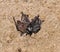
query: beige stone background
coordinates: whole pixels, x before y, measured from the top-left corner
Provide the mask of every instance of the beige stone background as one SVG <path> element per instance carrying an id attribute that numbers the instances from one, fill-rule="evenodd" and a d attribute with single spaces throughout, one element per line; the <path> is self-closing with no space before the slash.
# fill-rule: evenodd
<path id="1" fill-rule="evenodd" d="M 20 52 L 20 51 L 18 51 L 20 48 L 21 51 L 21 52 L 56 52 L 60 52 L 60 0 L 0 0 L 0 52 L 16 52 Z M 32 18 L 38 14 L 40 15 L 40 19 L 43 20 L 45 20 L 43 24 L 40 26 L 42 27 L 40 31 L 36 34 L 32 34 L 31 38 L 29 35 L 27 37 L 26 35 L 20 36 L 20 32 L 17 31 L 15 27 L 14 22 L 12 18 L 13 16 L 17 19 L 20 19 L 21 15 L 21 11 L 22 11 L 30 16 L 28 17 L 31 18 Z"/>

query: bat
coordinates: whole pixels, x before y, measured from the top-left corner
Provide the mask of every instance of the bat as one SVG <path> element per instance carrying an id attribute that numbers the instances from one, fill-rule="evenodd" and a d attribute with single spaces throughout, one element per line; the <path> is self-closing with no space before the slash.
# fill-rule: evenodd
<path id="1" fill-rule="evenodd" d="M 20 31 L 22 36 L 25 32 L 27 36 L 29 34 L 31 37 L 32 33 L 36 33 L 41 29 L 41 25 L 43 21 L 44 23 L 44 20 L 41 20 L 39 17 L 39 15 L 35 16 L 32 20 L 31 18 L 31 22 L 29 19 L 29 15 L 25 14 L 22 12 L 21 11 L 22 17 L 21 15 L 21 20 L 17 20 L 17 23 L 14 17 L 13 16 L 13 20 L 14 20 L 17 31 Z"/>

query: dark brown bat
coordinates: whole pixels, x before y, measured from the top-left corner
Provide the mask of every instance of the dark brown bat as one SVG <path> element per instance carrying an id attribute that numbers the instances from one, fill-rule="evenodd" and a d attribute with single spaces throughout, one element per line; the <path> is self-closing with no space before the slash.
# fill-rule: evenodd
<path id="1" fill-rule="evenodd" d="M 30 35 L 33 33 L 37 33 L 41 28 L 42 21 L 43 23 L 44 21 L 45 20 L 40 20 L 39 17 L 39 15 L 38 15 L 33 18 L 35 19 L 32 19 L 32 20 L 28 26 L 27 29 L 28 30 Z"/>
<path id="2" fill-rule="evenodd" d="M 30 22 L 28 18 L 28 15 L 27 15 L 22 12 L 21 11 L 22 17 L 21 15 L 21 20 L 17 20 L 17 23 L 14 17 L 13 18 L 13 19 L 15 23 L 16 29 L 21 32 L 21 35 L 25 33 L 26 33 L 26 29 L 28 25 Z"/>
<path id="3" fill-rule="evenodd" d="M 43 20 L 44 21 L 40 20 L 39 17 L 39 15 L 35 16 L 32 20 L 31 18 L 31 22 L 28 17 L 30 16 L 28 15 L 27 15 L 22 12 L 21 11 L 22 17 L 21 15 L 21 20 L 17 20 L 17 22 L 13 16 L 13 19 L 15 23 L 16 29 L 21 32 L 21 34 L 22 36 L 25 32 L 27 36 L 28 33 L 31 37 L 32 33 L 37 33 L 41 28 L 42 21 L 43 22 L 45 21 Z"/>

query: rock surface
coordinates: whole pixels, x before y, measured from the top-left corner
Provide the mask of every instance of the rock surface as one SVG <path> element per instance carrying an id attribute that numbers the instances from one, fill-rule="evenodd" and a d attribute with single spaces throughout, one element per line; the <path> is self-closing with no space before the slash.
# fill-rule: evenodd
<path id="1" fill-rule="evenodd" d="M 0 0 L 0 52 L 20 52 L 21 49 L 21 52 L 60 52 L 60 0 Z M 28 34 L 28 36 L 24 35 L 25 36 L 20 36 L 20 32 L 17 31 L 14 24 L 12 17 L 14 16 L 16 19 L 20 19 L 21 15 L 20 12 L 22 11 L 30 16 L 30 19 L 37 15 L 38 14 L 39 14 L 41 19 L 44 20 L 45 20 L 41 27 L 42 27 L 40 31 L 36 34 L 32 34 L 31 38 Z"/>

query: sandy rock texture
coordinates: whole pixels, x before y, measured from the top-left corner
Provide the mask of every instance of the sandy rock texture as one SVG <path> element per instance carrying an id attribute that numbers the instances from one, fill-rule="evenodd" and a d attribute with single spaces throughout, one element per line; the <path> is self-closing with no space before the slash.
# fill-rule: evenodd
<path id="1" fill-rule="evenodd" d="M 60 52 L 60 0 L 0 0 L 0 52 Z M 43 24 L 41 26 L 41 30 L 36 34 L 32 34 L 31 38 L 29 35 L 27 37 L 26 35 L 20 36 L 20 32 L 17 31 L 15 25 L 14 26 L 14 22 L 12 18 L 13 17 L 17 18 L 15 19 L 20 19 L 21 15 L 21 13 L 22 11 L 27 14 L 28 14 L 30 19 L 37 15 L 38 13 L 40 15 L 40 19 L 43 20 L 45 20 Z"/>

